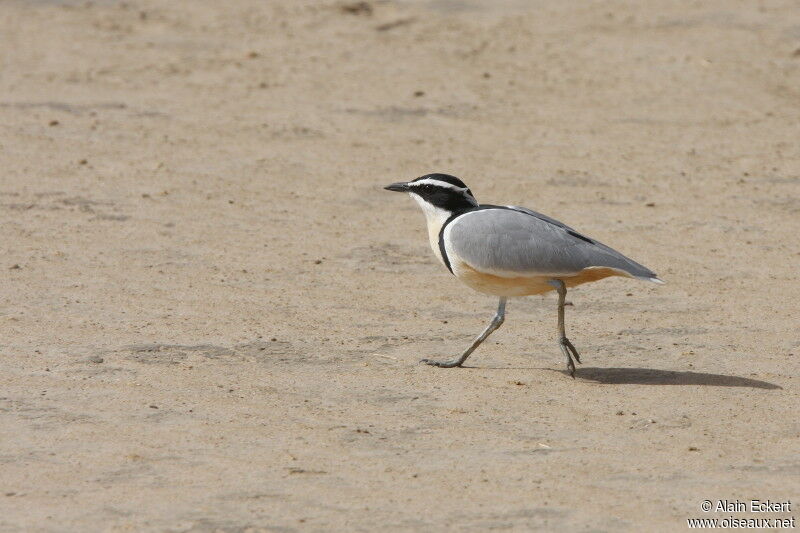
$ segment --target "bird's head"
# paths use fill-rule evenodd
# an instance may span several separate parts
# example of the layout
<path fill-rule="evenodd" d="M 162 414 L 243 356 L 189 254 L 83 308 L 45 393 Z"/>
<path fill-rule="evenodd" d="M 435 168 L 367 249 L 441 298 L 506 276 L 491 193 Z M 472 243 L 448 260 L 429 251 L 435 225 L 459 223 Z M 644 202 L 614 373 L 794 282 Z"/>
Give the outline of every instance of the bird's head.
<path fill-rule="evenodd" d="M 445 212 L 451 214 L 478 206 L 477 201 L 466 184 L 458 178 L 450 175 L 437 173 L 435 174 L 427 174 L 409 182 L 398 182 L 385 187 L 386 190 L 409 193 L 418 203 L 427 214 L 431 211 Z"/>

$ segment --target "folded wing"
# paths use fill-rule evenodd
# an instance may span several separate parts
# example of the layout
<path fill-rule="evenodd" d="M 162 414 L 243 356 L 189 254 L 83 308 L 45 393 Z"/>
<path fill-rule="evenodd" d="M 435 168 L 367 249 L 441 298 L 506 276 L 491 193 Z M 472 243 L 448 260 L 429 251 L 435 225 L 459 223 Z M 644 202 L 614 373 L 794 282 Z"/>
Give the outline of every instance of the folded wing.
<path fill-rule="evenodd" d="M 462 260 L 475 269 L 500 276 L 541 275 L 564 276 L 575 275 L 588 267 L 605 267 L 615 269 L 636 278 L 657 281 L 656 273 L 605 245 L 582 235 L 557 220 L 527 209 L 515 207 L 483 206 L 455 219 L 445 230 L 447 246 Z"/>

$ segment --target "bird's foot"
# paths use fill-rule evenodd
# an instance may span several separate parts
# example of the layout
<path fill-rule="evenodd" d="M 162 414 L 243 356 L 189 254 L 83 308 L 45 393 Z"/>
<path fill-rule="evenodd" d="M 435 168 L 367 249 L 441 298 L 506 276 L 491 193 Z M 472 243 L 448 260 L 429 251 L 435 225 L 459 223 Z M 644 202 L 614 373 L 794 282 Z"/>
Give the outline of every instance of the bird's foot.
<path fill-rule="evenodd" d="M 447 368 L 460 367 L 463 362 L 461 359 L 456 359 L 445 361 L 439 361 L 431 359 L 422 359 L 421 362 L 425 364 L 442 368 Z"/>
<path fill-rule="evenodd" d="M 575 378 L 576 367 L 573 358 L 577 363 L 581 363 L 580 357 L 574 345 L 565 337 L 561 337 L 559 340 L 559 345 L 567 360 L 567 368 L 570 373 L 571 377 Z"/>
<path fill-rule="evenodd" d="M 567 368 L 572 378 L 575 379 L 575 375 L 576 369 L 575 365 L 572 359 L 568 357 Z"/>
<path fill-rule="evenodd" d="M 566 347 L 571 353 L 575 360 L 578 364 L 582 364 L 579 354 L 574 346 L 568 338 L 562 337 L 560 340 L 561 345 Z"/>

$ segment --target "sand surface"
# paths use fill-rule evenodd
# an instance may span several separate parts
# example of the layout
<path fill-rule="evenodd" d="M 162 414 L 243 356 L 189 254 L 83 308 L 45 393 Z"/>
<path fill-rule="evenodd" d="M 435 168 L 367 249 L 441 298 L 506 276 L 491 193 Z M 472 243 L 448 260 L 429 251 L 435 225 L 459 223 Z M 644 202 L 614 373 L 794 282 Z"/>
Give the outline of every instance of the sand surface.
<path fill-rule="evenodd" d="M 731 515 L 700 512 L 702 499 L 800 500 L 800 12 L 795 0 L 672 2 L 650 1 L 598 2 L 431 0 L 354 3 L 285 1 L 3 0 L 0 14 L 0 531 L 435 531 L 439 530 L 684 531 L 687 518 Z M 497 301 L 465 288 L 434 260 L 418 208 L 407 196 L 382 191 L 382 185 L 436 171 L 460 175 L 482 202 L 524 205 L 554 216 L 651 267 L 669 283 L 662 287 L 617 277 L 579 288 L 568 294 L 567 327 L 585 362 L 572 380 L 555 343 L 555 295 L 510 300 L 506 323 L 461 369 L 445 370 L 418 364 L 421 357 L 449 357 L 462 350 L 490 319 Z"/>

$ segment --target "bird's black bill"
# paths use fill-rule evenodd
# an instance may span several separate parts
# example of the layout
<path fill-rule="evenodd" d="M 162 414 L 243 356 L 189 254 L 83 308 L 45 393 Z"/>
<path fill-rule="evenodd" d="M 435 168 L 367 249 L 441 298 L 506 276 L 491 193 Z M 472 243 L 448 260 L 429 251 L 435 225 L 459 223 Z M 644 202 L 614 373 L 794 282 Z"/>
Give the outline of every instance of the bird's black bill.
<path fill-rule="evenodd" d="M 409 185 L 404 182 L 397 182 L 384 187 L 386 190 L 398 192 L 409 192 Z"/>

